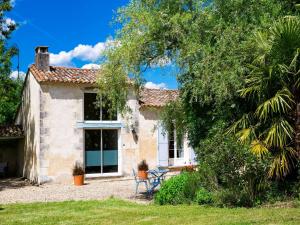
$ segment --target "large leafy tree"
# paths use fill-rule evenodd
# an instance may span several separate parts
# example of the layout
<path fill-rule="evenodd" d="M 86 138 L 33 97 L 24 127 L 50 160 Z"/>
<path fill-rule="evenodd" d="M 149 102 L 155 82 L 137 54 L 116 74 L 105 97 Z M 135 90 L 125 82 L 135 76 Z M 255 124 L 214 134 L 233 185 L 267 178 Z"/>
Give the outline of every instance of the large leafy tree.
<path fill-rule="evenodd" d="M 127 78 L 128 74 L 134 77 L 138 88 L 140 87 L 143 80 L 143 72 L 153 65 L 165 59 L 169 60 L 179 68 L 178 76 L 179 88 L 181 93 L 179 101 L 176 105 L 167 107 L 163 117 L 167 127 L 171 127 L 170 122 L 175 123 L 177 128 L 181 127 L 183 131 L 178 133 L 187 132 L 192 145 L 197 148 L 202 138 L 206 136 L 213 124 L 220 120 L 227 122 L 239 115 L 244 109 L 239 107 L 239 97 L 236 91 L 243 87 L 243 77 L 248 71 L 247 64 L 251 63 L 254 56 L 252 49 L 248 43 L 250 35 L 257 29 L 269 27 L 273 21 L 283 15 L 293 13 L 289 1 L 267 0 L 256 1 L 252 0 L 216 0 L 212 1 L 186 0 L 132 0 L 128 6 L 121 8 L 118 12 L 116 22 L 122 25 L 115 38 L 114 43 L 106 52 L 106 58 L 99 81 L 99 88 L 101 92 L 106 94 L 114 109 L 122 111 L 126 108 L 126 100 L 128 91 Z M 175 115 L 170 112 L 179 109 L 174 118 L 167 115 Z"/>
<path fill-rule="evenodd" d="M 290 61 L 279 61 L 281 55 L 286 55 L 278 51 L 286 49 L 270 35 L 264 33 L 256 37 L 257 40 L 271 40 L 275 43 L 253 42 L 253 34 L 263 30 L 268 30 L 274 22 L 287 15 L 297 15 L 295 1 L 265 0 L 215 0 L 211 1 L 187 0 L 132 0 L 129 5 L 119 10 L 116 22 L 122 25 L 116 36 L 112 46 L 107 50 L 102 72 L 98 82 L 100 91 L 105 93 L 115 109 L 122 111 L 126 108 L 126 101 L 128 90 L 127 78 L 128 74 L 134 77 L 139 91 L 143 78 L 143 72 L 153 65 L 166 59 L 172 62 L 179 70 L 177 75 L 180 93 L 180 97 L 177 102 L 168 104 L 162 116 L 166 129 L 172 128 L 175 123 L 178 136 L 187 133 L 191 144 L 202 158 L 207 157 L 213 145 L 214 136 L 225 132 L 225 128 L 238 118 L 259 106 L 258 102 L 250 104 L 244 100 L 245 93 L 241 96 L 238 90 L 250 87 L 248 80 L 248 75 L 254 73 L 254 67 L 249 67 L 250 63 L 258 69 L 266 68 L 258 64 L 261 56 L 266 55 L 266 64 L 274 66 L 276 57 L 279 71 L 289 70 L 293 68 Z M 286 113 L 286 110 L 295 111 L 293 92 L 289 87 L 269 85 L 262 80 L 261 85 L 263 89 L 260 98 L 256 97 L 262 103 L 274 94 L 275 90 L 280 95 L 292 109 L 287 107 L 272 110 L 285 110 L 277 113 Z M 268 121 L 257 130 L 263 133 L 267 129 L 266 124 L 284 125 L 290 134 L 295 131 L 286 126 L 285 121 Z M 279 152 L 272 147 L 268 149 L 274 156 Z M 286 157 L 292 157 L 294 151 L 290 148 L 284 148 L 290 152 Z M 255 143 L 260 143 L 261 139 L 252 139 L 258 142 L 249 141 L 253 148 Z M 284 117 L 293 128 L 292 118 Z M 276 143 L 275 136 L 270 136 L 268 141 Z M 270 57 L 266 52 L 270 46 L 273 46 Z M 277 171 L 279 167 L 272 163 L 273 171 Z M 286 134 L 284 141 L 288 143 L 291 139 Z M 200 145 L 204 139 L 207 146 Z M 295 50 L 291 55 L 295 56 Z M 288 95 L 286 90 L 292 93 Z M 250 130 L 242 130 L 246 133 Z M 274 131 L 278 127 L 273 127 Z"/>
<path fill-rule="evenodd" d="M 19 100 L 19 95 L 22 83 L 21 80 L 15 79 L 15 80 L 10 77 L 11 71 L 11 58 L 17 54 L 18 49 L 14 47 L 7 47 L 7 41 L 10 37 L 11 33 L 16 29 L 16 23 L 11 19 L 6 17 L 5 14 L 12 9 L 11 1 L 7 0 L 1 0 L 0 3 L 0 124 L 3 124 L 12 122 L 14 117 L 15 113 Z"/>
<path fill-rule="evenodd" d="M 260 157 L 267 155 L 272 155 L 272 162 L 269 172 L 269 176 L 283 177 L 291 171 L 299 158 L 300 150 L 300 46 L 300 18 L 296 16 L 288 16 L 276 22 L 269 30 L 257 32 L 253 38 L 253 42 L 257 49 L 255 58 L 250 67 L 250 74 L 245 78 L 246 85 L 240 92 L 241 96 L 246 98 L 252 107 L 230 128 L 237 133 L 237 135 L 242 142 L 249 141 L 251 145 L 251 151 Z"/>

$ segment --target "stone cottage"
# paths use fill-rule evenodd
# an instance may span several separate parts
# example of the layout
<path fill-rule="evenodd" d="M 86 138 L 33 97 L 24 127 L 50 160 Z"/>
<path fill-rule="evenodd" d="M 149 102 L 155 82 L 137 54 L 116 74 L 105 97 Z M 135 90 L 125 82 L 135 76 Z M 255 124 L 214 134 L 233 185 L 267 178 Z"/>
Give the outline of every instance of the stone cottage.
<path fill-rule="evenodd" d="M 174 133 L 166 134 L 162 130 L 159 124 L 159 114 L 163 106 L 169 101 L 175 100 L 179 93 L 175 90 L 144 89 L 139 100 L 133 92 L 129 94 L 127 103 L 133 113 L 123 118 L 120 114 L 110 115 L 107 109 L 95 105 L 97 94 L 95 87 L 97 75 L 102 71 L 94 69 L 83 69 L 53 66 L 49 66 L 49 55 L 47 47 L 36 47 L 35 52 L 35 63 L 29 67 L 25 80 L 22 95 L 22 101 L 16 119 L 16 124 L 22 126 L 24 134 L 22 175 L 37 183 L 52 181 L 60 182 L 71 180 L 72 168 L 76 162 L 80 162 L 84 166 L 87 177 L 129 176 L 140 161 L 145 159 L 151 169 L 159 166 L 166 167 L 178 167 L 193 163 L 195 156 L 186 139 L 179 147 Z"/>

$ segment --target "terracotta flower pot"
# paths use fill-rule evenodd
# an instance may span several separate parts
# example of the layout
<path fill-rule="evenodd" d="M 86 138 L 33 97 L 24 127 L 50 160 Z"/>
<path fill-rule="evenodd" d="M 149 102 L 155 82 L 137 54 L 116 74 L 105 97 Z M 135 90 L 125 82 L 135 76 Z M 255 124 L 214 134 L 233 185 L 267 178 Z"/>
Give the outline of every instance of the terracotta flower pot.
<path fill-rule="evenodd" d="M 194 170 L 194 166 L 192 165 L 188 165 L 187 167 L 186 165 L 186 170 L 190 172 L 193 172 Z"/>
<path fill-rule="evenodd" d="M 139 171 L 138 172 L 138 177 L 143 180 L 147 180 L 148 178 L 148 172 L 146 171 L 141 171 L 143 170 Z"/>
<path fill-rule="evenodd" d="M 72 177 L 74 177 L 74 185 L 79 186 L 80 186 L 84 184 L 84 175 L 77 175 Z"/>

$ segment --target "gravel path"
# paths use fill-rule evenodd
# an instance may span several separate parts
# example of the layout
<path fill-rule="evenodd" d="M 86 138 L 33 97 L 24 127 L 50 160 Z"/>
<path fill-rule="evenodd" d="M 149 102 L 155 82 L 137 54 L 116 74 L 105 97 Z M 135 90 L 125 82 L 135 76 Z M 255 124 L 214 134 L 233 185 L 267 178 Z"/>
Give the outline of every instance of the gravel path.
<path fill-rule="evenodd" d="M 36 186 L 31 185 L 23 180 L 18 178 L 1 180 L 0 181 L 0 204 L 14 203 L 37 202 L 62 201 L 71 200 L 78 200 L 105 199 L 113 196 L 114 197 L 140 202 L 149 202 L 144 197 L 144 195 L 135 196 L 135 184 L 133 179 L 121 179 L 99 180 L 86 180 L 85 185 L 77 187 L 72 184 L 57 184 L 53 183 Z M 146 190 L 142 186 L 141 191 Z"/>

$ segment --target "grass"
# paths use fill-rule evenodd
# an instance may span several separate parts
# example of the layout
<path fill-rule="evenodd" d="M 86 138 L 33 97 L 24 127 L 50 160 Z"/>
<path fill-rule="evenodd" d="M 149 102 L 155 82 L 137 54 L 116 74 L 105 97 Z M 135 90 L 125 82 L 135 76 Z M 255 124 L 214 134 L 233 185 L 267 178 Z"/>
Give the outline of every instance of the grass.
<path fill-rule="evenodd" d="M 17 224 L 28 224 L 32 225 L 37 224 L 86 224 L 159 224 L 163 225 L 174 224 L 231 224 L 237 225 L 260 224 L 300 224 L 300 208 L 255 208 L 251 209 L 241 208 L 232 208 L 234 209 L 222 208 L 206 207 L 194 205 L 165 206 L 149 205 L 142 205 L 115 199 L 110 199 L 103 201 L 75 201 L 44 203 L 16 204 L 0 205 L 0 224 L 6 225 Z"/>

